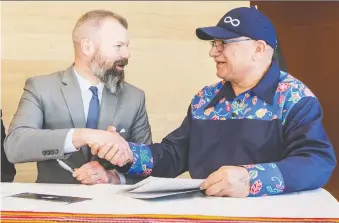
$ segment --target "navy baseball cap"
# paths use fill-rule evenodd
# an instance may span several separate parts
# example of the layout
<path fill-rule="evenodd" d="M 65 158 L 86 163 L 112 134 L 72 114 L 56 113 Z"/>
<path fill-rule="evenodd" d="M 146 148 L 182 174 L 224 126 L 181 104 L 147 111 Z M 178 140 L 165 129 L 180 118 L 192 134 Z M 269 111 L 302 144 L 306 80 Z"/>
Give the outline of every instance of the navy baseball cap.
<path fill-rule="evenodd" d="M 254 40 L 263 40 L 274 49 L 276 48 L 277 44 L 277 38 L 274 26 L 268 17 L 267 17 L 254 7 L 239 7 L 241 8 L 236 8 L 226 13 L 220 20 L 216 26 L 197 28 L 196 33 L 197 37 L 202 40 L 225 39 L 229 39 L 243 36 L 248 37 Z"/>

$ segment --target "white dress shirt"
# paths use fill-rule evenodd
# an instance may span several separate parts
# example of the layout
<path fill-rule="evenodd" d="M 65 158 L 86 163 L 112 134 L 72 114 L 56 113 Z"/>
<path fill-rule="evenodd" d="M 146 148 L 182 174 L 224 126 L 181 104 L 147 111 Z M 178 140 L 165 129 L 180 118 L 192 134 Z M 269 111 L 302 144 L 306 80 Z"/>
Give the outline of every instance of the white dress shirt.
<path fill-rule="evenodd" d="M 77 73 L 75 69 L 73 68 L 76 77 L 78 81 L 80 87 L 83 104 L 83 107 L 85 116 L 85 120 L 87 120 L 89 105 L 93 94 L 89 88 L 92 86 L 94 86 L 98 88 L 98 97 L 100 105 L 101 105 L 103 89 L 104 89 L 104 85 L 103 83 L 99 83 L 95 85 L 92 85 L 89 81 L 85 79 Z M 70 129 L 66 137 L 65 143 L 64 146 L 64 153 L 70 153 L 78 151 L 74 146 L 72 142 L 74 130 L 76 129 Z M 118 175 L 120 179 L 121 184 L 125 184 L 126 182 L 124 175 L 116 171 L 115 171 Z"/>

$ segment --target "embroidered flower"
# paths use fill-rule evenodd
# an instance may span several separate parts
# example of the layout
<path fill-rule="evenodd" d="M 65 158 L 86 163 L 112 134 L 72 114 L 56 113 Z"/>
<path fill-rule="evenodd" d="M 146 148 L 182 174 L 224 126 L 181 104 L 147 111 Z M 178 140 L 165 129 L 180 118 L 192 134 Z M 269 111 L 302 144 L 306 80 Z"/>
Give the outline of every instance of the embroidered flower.
<path fill-rule="evenodd" d="M 301 98 L 299 92 L 293 92 L 291 98 L 287 101 L 292 101 L 293 103 L 297 103 L 300 99 Z"/>
<path fill-rule="evenodd" d="M 198 92 L 198 96 L 201 97 L 203 96 L 203 91 L 202 90 Z"/>
<path fill-rule="evenodd" d="M 277 90 L 277 92 L 283 92 L 290 88 L 290 84 L 288 83 L 279 83 Z"/>
<path fill-rule="evenodd" d="M 207 102 L 205 100 L 201 98 L 202 99 L 200 99 L 198 104 L 194 105 L 194 108 L 198 109 Z"/>
<path fill-rule="evenodd" d="M 215 115 L 212 117 L 212 120 L 219 120 L 220 119 L 219 116 Z"/>
<path fill-rule="evenodd" d="M 147 169 L 144 171 L 144 175 L 148 176 L 149 175 L 151 174 L 152 170 L 153 169 Z"/>
<path fill-rule="evenodd" d="M 257 101 L 257 96 L 254 96 L 252 100 L 252 104 L 255 105 L 256 105 Z"/>
<path fill-rule="evenodd" d="M 291 86 L 292 87 L 296 89 L 302 88 L 302 87 L 298 85 L 299 84 L 294 82 L 290 84 Z"/>
<path fill-rule="evenodd" d="M 211 108 L 206 109 L 204 113 L 204 115 L 205 115 L 209 116 L 212 111 L 214 111 L 214 107 L 209 107 Z"/>
<path fill-rule="evenodd" d="M 255 112 L 257 113 L 255 113 L 258 118 L 260 118 L 264 117 L 267 112 L 267 109 L 260 109 Z"/>
<path fill-rule="evenodd" d="M 284 102 L 285 98 L 285 96 L 284 95 L 280 95 L 279 100 L 278 98 L 278 103 L 279 107 L 283 107 Z"/>
<path fill-rule="evenodd" d="M 272 120 L 277 119 L 279 117 L 276 115 L 275 114 L 272 118 Z"/>
<path fill-rule="evenodd" d="M 226 111 L 227 113 L 230 112 L 231 108 L 231 106 L 232 105 L 228 104 L 226 106 Z"/>

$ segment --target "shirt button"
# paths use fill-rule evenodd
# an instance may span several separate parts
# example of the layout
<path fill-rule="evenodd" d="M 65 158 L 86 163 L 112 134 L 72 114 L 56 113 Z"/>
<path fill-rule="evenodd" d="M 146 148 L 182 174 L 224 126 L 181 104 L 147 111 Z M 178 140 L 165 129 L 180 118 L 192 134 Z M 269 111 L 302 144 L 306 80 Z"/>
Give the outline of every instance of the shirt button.
<path fill-rule="evenodd" d="M 234 112 L 231 114 L 233 118 L 234 118 L 238 115 Z"/>
<path fill-rule="evenodd" d="M 241 100 L 239 99 L 238 99 L 235 101 L 239 104 L 241 104 Z"/>

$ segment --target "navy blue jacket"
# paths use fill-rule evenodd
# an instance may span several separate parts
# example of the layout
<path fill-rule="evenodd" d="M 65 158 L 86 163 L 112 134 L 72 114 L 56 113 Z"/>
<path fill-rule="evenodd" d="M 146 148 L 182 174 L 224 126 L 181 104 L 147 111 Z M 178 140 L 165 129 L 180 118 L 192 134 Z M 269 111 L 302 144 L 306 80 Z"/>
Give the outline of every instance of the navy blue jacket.
<path fill-rule="evenodd" d="M 169 134 L 161 142 L 150 145 L 141 145 L 130 142 L 130 147 L 134 154 L 134 161 L 128 172 L 129 174 L 148 175 L 163 177 L 175 177 L 188 170 L 192 178 L 204 179 L 224 165 L 242 166 L 248 170 L 251 180 L 250 196 L 270 195 L 314 189 L 324 186 L 328 181 L 336 164 L 334 151 L 322 125 L 322 109 L 318 100 L 304 84 L 287 73 L 280 71 L 276 64 L 273 62 L 269 70 L 255 87 L 236 96 L 229 82 L 220 82 L 211 86 L 204 87 L 193 99 L 186 116 L 180 127 Z"/>

